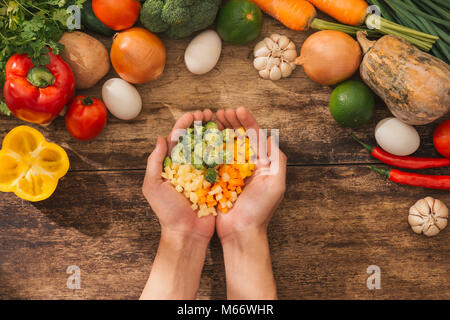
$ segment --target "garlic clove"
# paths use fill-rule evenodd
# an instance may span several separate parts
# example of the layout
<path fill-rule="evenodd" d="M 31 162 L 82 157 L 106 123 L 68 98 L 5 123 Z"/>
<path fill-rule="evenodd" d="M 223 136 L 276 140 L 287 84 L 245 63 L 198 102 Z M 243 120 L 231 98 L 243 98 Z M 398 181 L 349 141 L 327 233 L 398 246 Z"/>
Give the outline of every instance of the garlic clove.
<path fill-rule="evenodd" d="M 423 218 L 417 215 L 411 215 L 411 213 L 408 217 L 408 223 L 412 226 L 418 226 L 423 224 L 424 222 Z"/>
<path fill-rule="evenodd" d="M 270 53 L 270 51 L 267 47 L 265 42 L 264 41 L 261 41 L 255 46 L 254 51 L 254 56 L 257 57 L 268 56 Z"/>
<path fill-rule="evenodd" d="M 449 214 L 448 209 L 445 204 L 441 201 L 436 199 L 434 203 L 433 210 L 433 212 L 435 212 L 436 217 L 447 218 L 448 218 Z"/>
<path fill-rule="evenodd" d="M 417 225 L 419 226 L 412 226 L 412 229 L 415 233 L 420 234 L 421 234 L 423 230 L 423 226 L 421 225 Z"/>
<path fill-rule="evenodd" d="M 293 71 L 291 67 L 288 63 L 284 62 L 282 62 L 280 66 L 282 77 L 289 77 Z"/>
<path fill-rule="evenodd" d="M 440 230 L 444 229 L 447 225 L 448 224 L 448 220 L 444 218 L 437 218 L 435 222 L 435 224 Z"/>
<path fill-rule="evenodd" d="M 434 225 L 431 225 L 428 229 L 423 231 L 424 235 L 429 236 L 427 237 L 431 237 L 437 235 L 440 231 L 441 230 Z"/>
<path fill-rule="evenodd" d="M 425 199 L 420 199 L 422 200 L 417 201 L 415 205 L 420 215 L 424 216 L 428 216 L 430 213 L 431 209 L 428 203 Z"/>
<path fill-rule="evenodd" d="M 289 38 L 285 36 L 281 36 L 278 41 L 278 44 L 281 49 L 284 49 L 288 47 L 286 46 L 288 46 L 290 42 Z"/>
<path fill-rule="evenodd" d="M 272 39 L 268 38 L 266 38 L 262 41 L 264 41 L 268 49 L 272 49 L 275 44 L 275 43 Z"/>
<path fill-rule="evenodd" d="M 416 215 L 420 216 L 420 214 L 415 206 L 412 206 L 409 211 L 409 214 L 412 215 Z"/>
<path fill-rule="evenodd" d="M 427 202 L 427 203 L 429 207 L 432 210 L 430 211 L 434 211 L 432 209 L 434 206 L 435 199 L 431 197 L 427 197 L 423 199 Z"/>
<path fill-rule="evenodd" d="M 272 34 L 270 37 L 270 39 L 274 41 L 275 42 L 279 42 L 279 39 L 283 36 L 281 36 L 278 34 Z"/>
<path fill-rule="evenodd" d="M 286 48 L 287 49 L 291 49 L 296 50 L 296 46 L 295 45 L 291 40 Z"/>
<path fill-rule="evenodd" d="M 260 71 L 261 70 L 265 69 L 267 65 L 268 59 L 268 57 L 264 57 L 259 57 L 255 58 L 253 63 L 256 70 Z"/>
<path fill-rule="evenodd" d="M 268 69 L 264 69 L 264 70 L 259 71 L 259 74 L 262 78 L 267 80 L 268 78 L 269 80 L 270 74 L 270 73 Z"/>
<path fill-rule="evenodd" d="M 288 61 L 294 61 L 297 56 L 297 54 L 296 50 L 290 49 L 288 50 L 286 50 L 283 54 L 283 58 Z"/>
<path fill-rule="evenodd" d="M 273 66 L 270 70 L 270 79 L 275 81 L 281 79 L 282 76 L 280 68 L 277 66 Z"/>
<path fill-rule="evenodd" d="M 275 57 L 272 57 L 268 58 L 268 60 L 267 65 L 269 69 L 275 66 L 278 66 L 280 63 L 280 59 Z"/>

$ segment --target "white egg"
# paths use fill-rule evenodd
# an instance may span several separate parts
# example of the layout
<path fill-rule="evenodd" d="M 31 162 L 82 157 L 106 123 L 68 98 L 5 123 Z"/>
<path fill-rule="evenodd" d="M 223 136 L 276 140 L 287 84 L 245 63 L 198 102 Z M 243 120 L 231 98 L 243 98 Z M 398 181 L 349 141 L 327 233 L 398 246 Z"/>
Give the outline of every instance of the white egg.
<path fill-rule="evenodd" d="M 389 117 L 380 121 L 375 128 L 375 137 L 379 146 L 386 151 L 394 155 L 401 156 L 406 156 L 415 152 L 420 147 L 420 136 L 415 128 L 393 117 Z"/>
<path fill-rule="evenodd" d="M 119 78 L 112 78 L 105 82 L 102 88 L 102 98 L 108 110 L 116 117 L 122 120 L 130 120 L 138 116 L 142 109 L 142 99 L 136 88 L 124 80 Z"/>
<path fill-rule="evenodd" d="M 212 70 L 217 63 L 221 54 L 222 44 L 220 37 L 214 30 L 208 30 L 201 33 L 191 40 L 185 52 L 185 63 L 188 70 L 193 73 L 199 75 L 204 74 Z"/>

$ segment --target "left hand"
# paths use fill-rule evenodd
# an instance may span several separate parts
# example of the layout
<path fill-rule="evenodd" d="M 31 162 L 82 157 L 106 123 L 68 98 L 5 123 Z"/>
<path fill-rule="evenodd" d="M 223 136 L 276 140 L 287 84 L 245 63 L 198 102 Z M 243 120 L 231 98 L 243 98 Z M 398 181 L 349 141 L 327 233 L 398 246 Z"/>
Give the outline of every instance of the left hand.
<path fill-rule="evenodd" d="M 163 181 L 161 175 L 163 167 L 163 162 L 165 157 L 177 143 L 176 130 L 185 129 L 191 126 L 194 121 L 201 121 L 206 122 L 211 120 L 213 115 L 209 108 L 202 111 L 196 111 L 193 113 L 186 113 L 177 121 L 167 139 L 160 137 L 157 140 L 156 147 L 148 159 L 147 168 L 143 186 L 143 193 L 157 216 L 161 225 L 162 234 L 180 237 L 196 237 L 208 243 L 214 233 L 215 227 L 215 217 L 211 215 L 206 217 L 198 218 L 197 214 L 191 207 L 190 201 L 184 197 L 184 195 L 176 191 L 173 185 L 168 181 Z"/>

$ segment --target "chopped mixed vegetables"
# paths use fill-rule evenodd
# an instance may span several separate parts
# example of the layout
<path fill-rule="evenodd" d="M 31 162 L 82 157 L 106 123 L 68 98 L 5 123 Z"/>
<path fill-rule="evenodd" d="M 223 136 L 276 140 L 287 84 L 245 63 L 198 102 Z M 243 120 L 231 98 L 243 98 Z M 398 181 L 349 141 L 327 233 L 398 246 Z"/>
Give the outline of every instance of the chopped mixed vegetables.
<path fill-rule="evenodd" d="M 198 217 L 218 214 L 218 210 L 223 213 L 227 213 L 232 207 L 238 196 L 242 191 L 245 184 L 245 178 L 250 177 L 255 169 L 255 154 L 246 135 L 246 131 L 242 128 L 235 131 L 231 129 L 219 130 L 217 124 L 211 121 L 204 126 L 197 126 L 187 129 L 185 134 L 180 136 L 178 144 L 173 148 L 171 157 L 165 157 L 162 177 L 172 183 L 177 191 L 184 194 L 191 202 L 193 210 L 198 210 Z"/>

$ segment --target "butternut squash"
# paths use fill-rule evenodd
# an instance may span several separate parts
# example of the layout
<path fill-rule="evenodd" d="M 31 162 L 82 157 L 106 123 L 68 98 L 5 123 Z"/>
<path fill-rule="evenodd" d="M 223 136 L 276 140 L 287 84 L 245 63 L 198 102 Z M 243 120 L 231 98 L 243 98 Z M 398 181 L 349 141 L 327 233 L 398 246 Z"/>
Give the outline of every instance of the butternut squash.
<path fill-rule="evenodd" d="M 369 41 L 363 32 L 357 32 L 357 38 L 365 54 L 360 67 L 360 73 L 363 80 L 386 104 L 394 116 L 408 124 L 415 125 L 422 125 L 430 123 L 443 116 L 450 110 L 450 66 L 441 60 L 416 48 L 407 41 L 391 35 L 384 36 L 377 41 Z"/>

